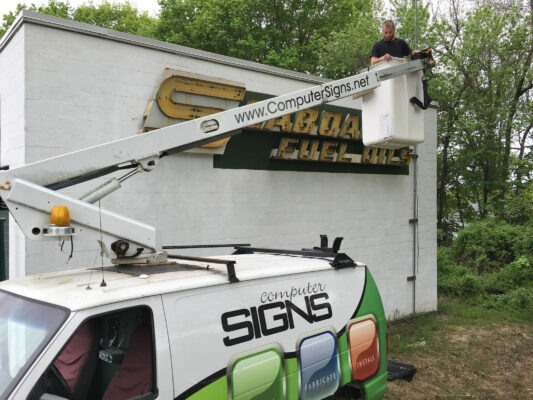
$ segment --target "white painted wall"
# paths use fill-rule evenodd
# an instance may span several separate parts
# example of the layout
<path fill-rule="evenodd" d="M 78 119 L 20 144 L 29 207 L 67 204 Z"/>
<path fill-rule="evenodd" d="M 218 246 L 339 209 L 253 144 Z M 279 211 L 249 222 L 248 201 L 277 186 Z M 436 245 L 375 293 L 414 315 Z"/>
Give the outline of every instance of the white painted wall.
<path fill-rule="evenodd" d="M 1 138 L 0 147 L 0 165 L 20 166 L 25 164 L 25 146 L 26 142 L 25 127 L 25 92 L 26 88 L 25 81 L 25 26 L 22 26 L 18 32 L 0 52 L 0 134 Z M 25 265 L 26 249 L 24 236 L 10 215 L 9 222 L 9 251 L 10 277 L 16 277 L 23 276 L 25 272 L 24 265 Z"/>
<path fill-rule="evenodd" d="M 345 237 L 342 249 L 356 260 L 368 264 L 381 290 L 388 317 L 399 316 L 413 312 L 413 283 L 405 281 L 413 272 L 413 227 L 407 221 L 413 217 L 413 164 L 410 176 L 364 174 L 260 171 L 216 169 L 212 168 L 212 155 L 180 154 L 164 158 L 155 171 L 126 182 L 122 190 L 103 200 L 102 206 L 156 226 L 160 231 L 163 244 L 239 242 L 265 247 L 303 248 L 318 245 L 320 233 Z M 13 164 L 34 161 L 138 133 L 148 100 L 154 95 L 164 68 L 170 68 L 224 78 L 245 83 L 247 90 L 264 93 L 280 94 L 312 85 L 311 83 L 180 55 L 160 49 L 138 46 L 82 33 L 87 25 L 68 23 L 81 29 L 69 31 L 27 21 L 0 54 L 0 63 L 4 63 L 12 77 L 0 81 L 3 106 L 6 93 L 14 93 L 13 113 L 2 112 L 2 162 Z M 436 111 L 431 109 L 425 113 L 426 141 L 419 147 L 418 174 L 419 221 L 418 274 L 416 285 L 416 312 L 436 309 Z M 75 241 L 74 258 L 66 265 L 70 244 L 61 253 L 56 243 L 26 241 L 17 234 L 11 234 L 10 276 L 20 273 L 23 264 L 27 274 L 84 265 L 100 265 L 96 244 Z M 349 99 L 337 103 L 349 107 L 360 107 L 360 102 Z M 85 184 L 67 191 L 80 196 L 89 186 Z M 221 249 L 197 254 L 219 254 Z"/>

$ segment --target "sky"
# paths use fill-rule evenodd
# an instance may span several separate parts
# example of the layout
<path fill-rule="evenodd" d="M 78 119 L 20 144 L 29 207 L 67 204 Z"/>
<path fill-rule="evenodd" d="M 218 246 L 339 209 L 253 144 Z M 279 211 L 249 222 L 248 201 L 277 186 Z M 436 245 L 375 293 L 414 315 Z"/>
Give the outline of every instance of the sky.
<path fill-rule="evenodd" d="M 34 4 L 38 6 L 49 3 L 48 0 L 0 0 L 0 22 L 2 19 L 3 15 L 15 10 L 18 3 L 24 3 L 29 6 L 29 5 Z M 155 16 L 159 11 L 159 6 L 157 0 L 130 0 L 131 4 L 137 7 L 138 10 L 143 11 L 147 11 L 151 16 Z M 73 7 L 76 7 L 84 3 L 88 3 L 90 0 L 68 0 L 68 3 Z M 93 4 L 97 5 L 103 2 L 103 0 L 92 0 Z M 116 2 L 125 2 L 118 0 L 116 1 L 110 0 L 111 3 Z M 66 2 L 67 0 L 62 0 Z"/>

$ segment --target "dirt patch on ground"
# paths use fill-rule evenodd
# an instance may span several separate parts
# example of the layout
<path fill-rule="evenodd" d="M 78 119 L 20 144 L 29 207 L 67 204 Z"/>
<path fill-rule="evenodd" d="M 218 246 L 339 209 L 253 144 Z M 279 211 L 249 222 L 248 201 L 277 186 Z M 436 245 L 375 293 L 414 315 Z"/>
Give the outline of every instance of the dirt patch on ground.
<path fill-rule="evenodd" d="M 533 324 L 517 322 L 509 323 L 493 323 L 472 327 L 448 324 L 451 320 L 438 316 L 442 329 L 425 330 L 421 327 L 404 327 L 400 324 L 389 329 L 389 340 L 397 335 L 414 335 L 412 344 L 421 343 L 419 329 L 423 330 L 425 346 L 409 347 L 408 343 L 400 350 L 396 352 L 391 347 L 389 358 L 411 364 L 416 366 L 418 371 L 412 382 L 398 381 L 388 383 L 385 399 L 389 400 L 404 399 L 430 399 L 449 400 L 472 399 L 533 399 Z"/>

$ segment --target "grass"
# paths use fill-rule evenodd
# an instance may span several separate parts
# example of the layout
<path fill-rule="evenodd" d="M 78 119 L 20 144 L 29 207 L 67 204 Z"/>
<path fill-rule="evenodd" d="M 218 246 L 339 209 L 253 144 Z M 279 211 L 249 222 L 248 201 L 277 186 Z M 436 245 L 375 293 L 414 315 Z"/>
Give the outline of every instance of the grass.
<path fill-rule="evenodd" d="M 398 399 L 529 399 L 533 398 L 533 316 L 533 312 L 501 311 L 490 310 L 449 298 L 442 298 L 439 302 L 440 313 L 419 317 L 389 327 L 389 358 L 417 366 L 418 371 L 411 383 L 402 381 L 389 382 L 385 398 L 389 400 Z"/>

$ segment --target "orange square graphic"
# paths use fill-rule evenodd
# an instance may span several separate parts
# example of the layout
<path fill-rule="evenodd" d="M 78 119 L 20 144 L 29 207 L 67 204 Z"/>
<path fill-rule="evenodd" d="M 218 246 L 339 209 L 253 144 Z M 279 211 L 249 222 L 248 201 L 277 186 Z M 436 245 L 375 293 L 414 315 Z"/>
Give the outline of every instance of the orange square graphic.
<path fill-rule="evenodd" d="M 371 319 L 366 319 L 361 321 L 355 322 L 350 325 L 348 331 L 348 335 L 350 355 L 352 370 L 352 378 L 355 380 L 363 380 L 371 376 L 377 371 L 379 364 L 379 356 L 376 323 Z"/>

